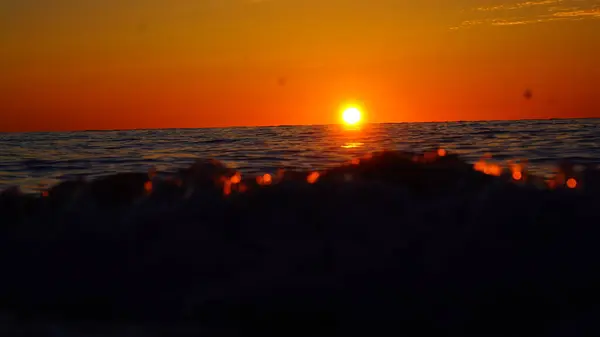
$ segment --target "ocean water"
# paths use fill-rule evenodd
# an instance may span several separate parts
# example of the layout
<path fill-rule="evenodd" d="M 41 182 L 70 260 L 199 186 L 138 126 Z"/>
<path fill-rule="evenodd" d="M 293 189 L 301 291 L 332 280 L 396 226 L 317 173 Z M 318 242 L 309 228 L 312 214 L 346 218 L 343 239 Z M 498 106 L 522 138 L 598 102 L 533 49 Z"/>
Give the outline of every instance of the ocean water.
<path fill-rule="evenodd" d="M 27 133 L 0 133 L 0 190 L 17 184 L 24 191 L 35 191 L 63 180 L 81 176 L 92 178 L 119 172 L 145 171 L 153 167 L 160 172 L 168 173 L 187 166 L 198 158 L 212 158 L 220 160 L 244 173 L 254 174 L 273 171 L 279 168 L 290 168 L 302 170 L 328 168 L 364 154 L 381 150 L 399 150 L 422 151 L 441 147 L 459 155 L 469 162 L 475 162 L 489 152 L 497 162 L 527 159 L 530 172 L 551 176 L 558 161 L 566 160 L 579 164 L 600 164 L 600 119 L 562 120 L 538 120 L 426 123 L 367 124 L 355 129 L 337 125 L 217 128 L 205 129 L 170 129 Z"/>
<path fill-rule="evenodd" d="M 123 171 L 142 171 L 142 174 L 120 175 L 86 184 L 66 184 L 35 197 L 8 192 L 0 195 L 0 263 L 0 331 L 15 334 L 66 336 L 251 336 L 309 336 L 470 335 L 522 336 L 569 336 L 598 335 L 597 294 L 600 224 L 600 170 L 573 171 L 565 165 L 564 176 L 545 181 L 526 175 L 486 176 L 468 169 L 464 162 L 448 156 L 413 156 L 388 151 L 351 165 L 336 165 L 361 154 L 386 149 L 422 151 L 442 147 L 474 163 L 489 152 L 497 162 L 527 158 L 533 171 L 549 175 L 560 160 L 598 166 L 599 120 L 543 121 L 397 124 L 366 125 L 359 129 L 325 126 L 11 134 L 2 135 L 1 169 L 3 185 L 20 185 L 33 192 L 41 182 L 50 184 L 79 175 L 97 177 Z M 325 168 L 335 166 L 322 174 L 283 172 L 270 183 L 248 176 L 282 167 L 304 170 Z M 155 167 L 164 173 L 187 167 L 191 169 L 176 179 L 149 179 L 143 171 Z M 188 167 L 196 158 L 217 158 L 243 172 L 241 181 L 235 173 L 210 160 Z"/>

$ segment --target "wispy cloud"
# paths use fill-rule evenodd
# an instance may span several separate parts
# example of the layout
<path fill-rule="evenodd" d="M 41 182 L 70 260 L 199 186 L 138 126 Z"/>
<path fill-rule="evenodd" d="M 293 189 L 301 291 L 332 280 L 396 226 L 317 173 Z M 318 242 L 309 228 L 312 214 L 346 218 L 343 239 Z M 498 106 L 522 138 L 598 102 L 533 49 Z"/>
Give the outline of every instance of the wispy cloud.
<path fill-rule="evenodd" d="M 480 25 L 499 26 L 506 26 L 523 25 L 555 21 L 576 21 L 590 19 L 600 19 L 600 0 L 540 0 L 538 1 L 527 1 L 515 2 L 491 6 L 473 8 L 466 11 L 472 18 L 464 21 L 450 29 L 462 29 Z"/>
<path fill-rule="evenodd" d="M 491 11 L 510 10 L 514 10 L 531 7 L 538 6 L 542 6 L 561 3 L 563 0 L 543 0 L 541 1 L 531 1 L 521 2 L 513 4 L 503 4 L 494 6 L 482 7 L 475 8 L 476 11 L 485 11 L 487 12 Z"/>

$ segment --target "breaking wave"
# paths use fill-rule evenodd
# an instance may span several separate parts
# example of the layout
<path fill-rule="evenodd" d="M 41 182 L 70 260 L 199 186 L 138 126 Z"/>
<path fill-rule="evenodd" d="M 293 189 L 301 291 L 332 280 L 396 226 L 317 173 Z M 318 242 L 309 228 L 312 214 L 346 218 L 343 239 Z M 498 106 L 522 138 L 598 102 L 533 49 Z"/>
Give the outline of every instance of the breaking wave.
<path fill-rule="evenodd" d="M 427 335 L 581 335 L 598 328 L 595 319 L 600 312 L 597 295 L 600 222 L 600 172 L 592 166 L 581 170 L 561 163 L 559 174 L 550 179 L 528 174 L 525 163 L 514 163 L 505 168 L 483 160 L 473 165 L 444 150 L 423 153 L 379 152 L 324 171 L 286 171 L 249 177 L 214 160 L 202 160 L 169 176 L 151 172 L 115 174 L 86 181 L 82 179 L 63 182 L 38 195 L 23 194 L 15 187 L 0 193 L 0 263 L 3 269 L 0 279 L 0 310 L 13 318 L 79 324 L 148 326 L 141 335 L 152 336 L 160 329 L 180 327 L 210 335 Z"/>

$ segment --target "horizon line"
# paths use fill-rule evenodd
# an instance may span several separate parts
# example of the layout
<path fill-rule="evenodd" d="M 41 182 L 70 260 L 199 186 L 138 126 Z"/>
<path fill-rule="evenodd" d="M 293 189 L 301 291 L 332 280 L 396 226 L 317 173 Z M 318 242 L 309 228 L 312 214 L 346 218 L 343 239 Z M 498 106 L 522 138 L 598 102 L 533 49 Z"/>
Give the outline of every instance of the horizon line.
<path fill-rule="evenodd" d="M 131 131 L 162 130 L 186 130 L 209 129 L 224 129 L 247 128 L 291 127 L 314 126 L 320 126 L 343 125 L 340 123 L 327 123 L 323 124 L 286 124 L 258 125 L 246 126 L 242 125 L 220 126 L 194 127 L 170 127 L 162 128 L 158 127 L 144 128 L 105 129 L 80 129 L 58 130 L 43 130 L 21 131 L 0 131 L 0 134 L 14 134 L 45 133 L 87 132 Z M 480 119 L 458 120 L 416 121 L 392 122 L 371 122 L 363 123 L 363 125 L 376 124 L 416 124 L 439 123 L 457 123 L 480 122 L 520 121 L 537 121 L 560 120 L 577 120 L 600 119 L 600 116 L 596 117 L 578 117 L 568 118 L 560 117 L 538 118 L 503 119 Z"/>

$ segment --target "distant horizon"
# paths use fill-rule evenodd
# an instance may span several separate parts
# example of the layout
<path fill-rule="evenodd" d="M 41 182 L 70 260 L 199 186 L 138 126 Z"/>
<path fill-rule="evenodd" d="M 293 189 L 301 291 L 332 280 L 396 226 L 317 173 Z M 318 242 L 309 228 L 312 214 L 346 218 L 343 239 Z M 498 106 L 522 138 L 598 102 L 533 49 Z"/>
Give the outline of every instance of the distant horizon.
<path fill-rule="evenodd" d="M 248 128 L 304 127 L 309 126 L 338 126 L 343 127 L 343 123 L 326 123 L 324 124 L 290 124 L 268 125 L 253 125 L 247 126 L 243 125 L 221 126 L 195 127 L 174 127 L 136 128 L 114 129 L 87 129 L 55 130 L 43 130 L 21 131 L 0 131 L 0 134 L 23 133 L 21 134 L 34 133 L 50 133 L 73 132 L 98 132 L 121 131 L 135 131 L 158 130 L 187 130 L 210 129 L 225 129 Z M 367 122 L 363 123 L 359 126 L 374 124 L 417 124 L 440 123 L 459 123 L 482 122 L 501 122 L 514 121 L 518 122 L 525 121 L 537 121 L 560 120 L 581 120 L 600 119 L 600 117 L 575 117 L 571 118 L 567 117 L 533 118 L 509 119 L 496 119 L 462 120 L 418 121 L 388 122 Z"/>

